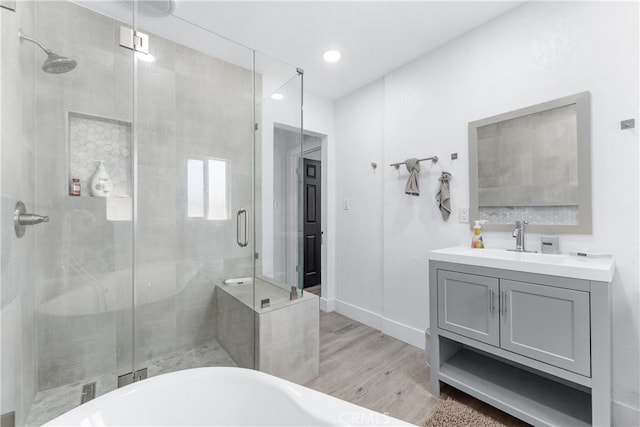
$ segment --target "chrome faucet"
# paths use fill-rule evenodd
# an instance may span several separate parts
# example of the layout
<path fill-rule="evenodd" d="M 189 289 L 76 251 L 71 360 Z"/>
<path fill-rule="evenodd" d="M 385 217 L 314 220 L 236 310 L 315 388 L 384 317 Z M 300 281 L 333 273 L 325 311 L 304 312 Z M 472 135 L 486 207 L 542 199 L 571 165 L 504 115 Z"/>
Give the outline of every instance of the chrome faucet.
<path fill-rule="evenodd" d="M 526 252 L 525 247 L 525 225 L 528 225 L 528 222 L 525 220 L 519 220 L 515 222 L 515 228 L 512 235 L 516 240 L 516 245 L 515 252 Z"/>

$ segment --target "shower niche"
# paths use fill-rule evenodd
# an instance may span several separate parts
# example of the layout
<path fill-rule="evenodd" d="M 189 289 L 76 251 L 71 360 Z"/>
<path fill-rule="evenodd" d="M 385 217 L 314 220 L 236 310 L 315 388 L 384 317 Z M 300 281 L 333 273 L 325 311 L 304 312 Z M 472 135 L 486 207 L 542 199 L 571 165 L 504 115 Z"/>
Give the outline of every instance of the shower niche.
<path fill-rule="evenodd" d="M 79 178 L 81 187 L 81 197 L 90 196 L 89 185 L 91 179 L 96 170 L 99 161 L 103 161 L 114 185 L 113 196 L 131 196 L 131 147 L 132 131 L 130 122 L 69 111 L 68 116 L 69 183 L 74 178 Z"/>
<path fill-rule="evenodd" d="M 79 180 L 80 190 L 79 197 L 91 197 L 90 188 L 90 182 L 100 161 L 104 163 L 105 168 L 111 179 L 113 186 L 113 191 L 111 195 L 105 198 L 107 220 L 116 221 L 126 221 L 131 219 L 132 205 L 131 191 L 132 187 L 131 170 L 131 155 L 132 127 L 131 122 L 69 111 L 67 115 L 68 143 L 68 172 L 69 194 L 72 195 L 73 179 Z"/>

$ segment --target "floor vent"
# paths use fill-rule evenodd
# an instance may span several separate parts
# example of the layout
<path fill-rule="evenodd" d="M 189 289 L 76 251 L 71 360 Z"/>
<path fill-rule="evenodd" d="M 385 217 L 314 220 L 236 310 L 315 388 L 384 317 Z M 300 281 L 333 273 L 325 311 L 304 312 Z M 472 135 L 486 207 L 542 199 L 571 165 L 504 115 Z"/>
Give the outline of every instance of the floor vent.
<path fill-rule="evenodd" d="M 81 400 L 81 404 L 82 404 L 91 400 L 95 398 L 96 386 L 96 382 L 92 382 L 92 383 L 85 384 L 82 389 Z"/>

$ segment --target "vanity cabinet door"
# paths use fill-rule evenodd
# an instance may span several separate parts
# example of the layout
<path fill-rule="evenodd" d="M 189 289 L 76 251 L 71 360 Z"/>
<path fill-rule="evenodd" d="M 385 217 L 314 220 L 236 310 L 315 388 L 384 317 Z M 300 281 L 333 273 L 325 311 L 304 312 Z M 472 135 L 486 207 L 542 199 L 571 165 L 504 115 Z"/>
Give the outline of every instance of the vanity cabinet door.
<path fill-rule="evenodd" d="M 443 270 L 438 270 L 438 324 L 439 328 L 455 333 L 495 346 L 499 346 L 498 289 L 499 280 L 495 278 L 466 274 Z"/>
<path fill-rule="evenodd" d="M 591 375 L 590 358 L 590 302 L 589 293 L 580 291 L 506 280 L 500 280 L 500 312 L 501 348 L 516 353 L 587 376 Z"/>

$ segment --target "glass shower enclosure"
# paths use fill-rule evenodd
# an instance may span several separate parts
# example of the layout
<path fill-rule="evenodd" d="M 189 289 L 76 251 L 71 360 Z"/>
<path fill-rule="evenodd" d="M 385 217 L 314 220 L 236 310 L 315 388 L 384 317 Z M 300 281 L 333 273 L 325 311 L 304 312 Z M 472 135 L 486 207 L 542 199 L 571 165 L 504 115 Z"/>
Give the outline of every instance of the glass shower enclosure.
<path fill-rule="evenodd" d="M 294 264 L 301 264 L 298 227 L 274 235 L 274 221 L 281 215 L 300 218 L 300 184 L 295 171 L 301 139 L 294 140 L 288 194 L 283 209 L 274 208 L 273 162 L 274 128 L 284 126 L 299 130 L 302 126 L 302 71 L 217 35 L 208 28 L 151 9 L 139 2 L 21 1 L 1 8 L 2 51 L 1 84 L 2 111 L 1 172 L 1 355 L 0 412 L 4 421 L 18 425 L 39 425 L 85 401 L 131 382 L 180 369 L 213 366 L 238 366 L 258 368 L 253 312 L 265 304 L 273 306 L 303 295 L 299 276 L 283 275 L 273 264 L 274 240 L 287 239 Z M 45 48 L 76 62 L 75 68 L 59 62 L 58 75 L 42 64 L 51 58 Z M 95 176 L 100 161 L 110 180 Z M 15 212 L 18 201 L 24 202 L 25 210 Z"/>

